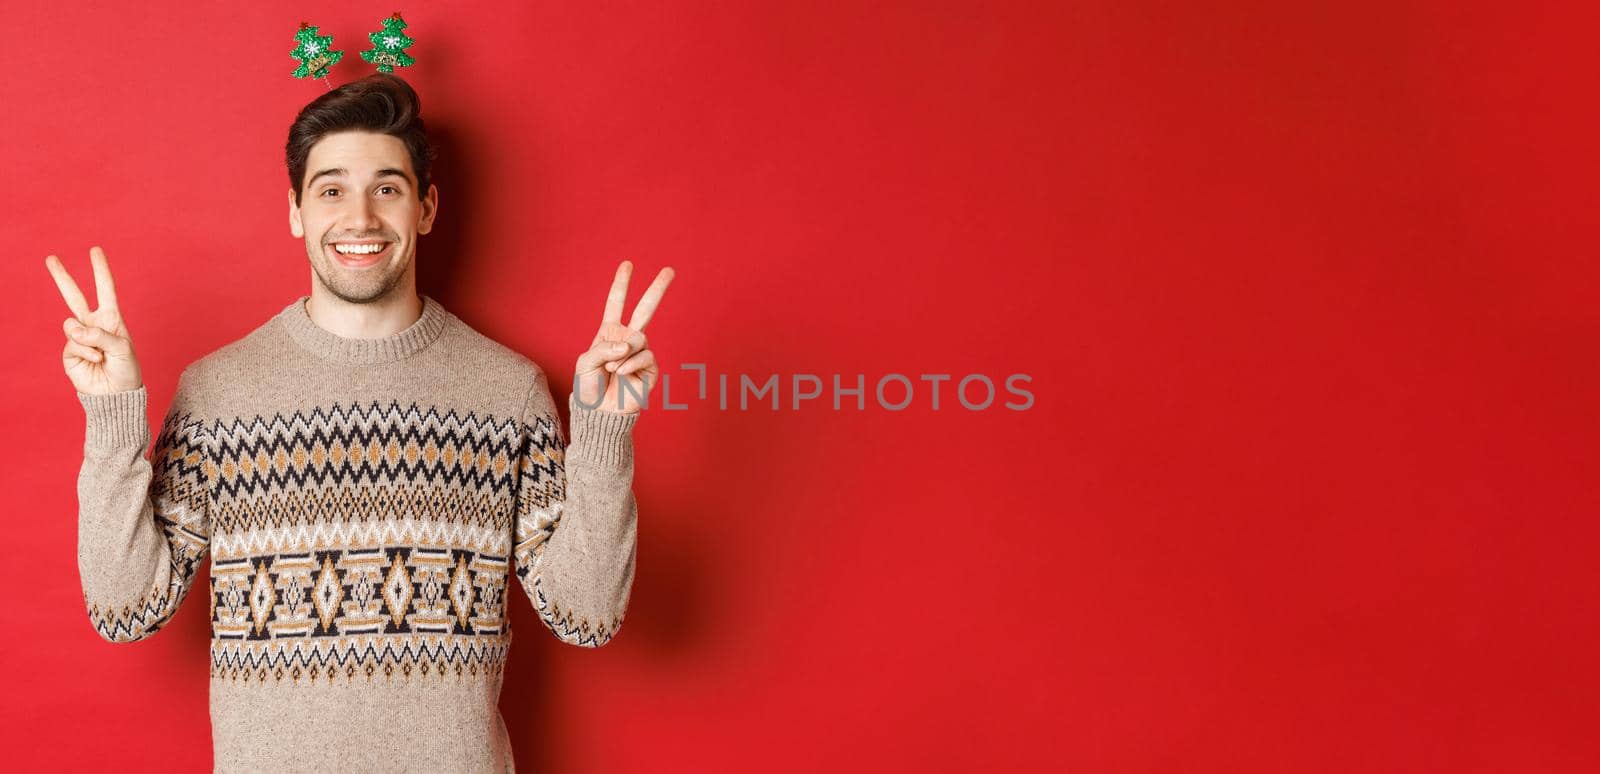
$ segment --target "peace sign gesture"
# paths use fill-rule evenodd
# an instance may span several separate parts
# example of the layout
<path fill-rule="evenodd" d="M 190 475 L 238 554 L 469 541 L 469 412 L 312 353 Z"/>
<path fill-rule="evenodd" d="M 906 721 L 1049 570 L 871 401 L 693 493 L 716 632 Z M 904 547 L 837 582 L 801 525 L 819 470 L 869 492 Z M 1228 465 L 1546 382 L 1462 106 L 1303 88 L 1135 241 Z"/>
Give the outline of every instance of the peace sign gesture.
<path fill-rule="evenodd" d="M 44 261 L 73 315 L 62 322 L 67 341 L 63 354 L 64 369 L 76 389 L 86 394 L 101 395 L 137 389 L 142 385 L 140 368 L 132 346 L 130 336 L 119 310 L 109 265 L 102 248 L 95 246 L 89 249 L 99 307 L 91 311 L 83 294 L 57 256 L 49 255 Z"/>
<path fill-rule="evenodd" d="M 589 349 L 577 359 L 574 393 L 580 407 L 591 407 L 612 413 L 637 414 L 648 401 L 649 392 L 657 380 L 659 368 L 642 331 L 653 315 L 674 275 L 672 267 L 663 268 L 641 298 L 626 326 L 620 323 L 632 270 L 631 261 L 624 260 L 618 268 L 608 295 L 601 325 Z"/>

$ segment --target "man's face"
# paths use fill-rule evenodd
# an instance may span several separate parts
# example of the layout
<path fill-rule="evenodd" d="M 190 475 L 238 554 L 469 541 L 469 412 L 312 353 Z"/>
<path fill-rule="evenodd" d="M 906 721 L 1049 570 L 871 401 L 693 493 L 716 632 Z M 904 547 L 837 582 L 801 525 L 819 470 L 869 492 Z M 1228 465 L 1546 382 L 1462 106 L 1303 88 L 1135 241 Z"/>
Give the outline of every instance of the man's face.
<path fill-rule="evenodd" d="M 399 138 L 379 133 L 348 131 L 323 136 L 310 150 L 300 204 L 296 207 L 293 190 L 289 192 L 290 220 L 292 235 L 303 238 L 311 265 L 320 282 L 338 298 L 355 304 L 382 300 L 402 286 L 413 269 L 417 236 L 430 232 L 437 204 L 437 190 L 431 184 L 425 199 L 418 201 L 416 179 L 406 147 Z"/>

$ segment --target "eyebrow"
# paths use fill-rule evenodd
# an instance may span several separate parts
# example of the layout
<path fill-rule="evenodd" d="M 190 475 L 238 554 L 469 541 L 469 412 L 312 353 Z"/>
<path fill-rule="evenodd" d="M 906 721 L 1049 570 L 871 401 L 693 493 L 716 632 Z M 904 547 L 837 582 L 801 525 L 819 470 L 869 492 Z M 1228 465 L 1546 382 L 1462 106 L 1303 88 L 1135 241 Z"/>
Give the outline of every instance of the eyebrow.
<path fill-rule="evenodd" d="M 334 177 L 347 176 L 349 171 L 345 168 L 327 168 L 316 172 L 308 181 L 306 185 L 308 190 L 320 178 L 326 176 Z M 408 183 L 412 182 L 410 177 L 402 170 L 394 168 L 382 168 L 374 176 L 374 180 L 389 177 L 400 177 Z"/>

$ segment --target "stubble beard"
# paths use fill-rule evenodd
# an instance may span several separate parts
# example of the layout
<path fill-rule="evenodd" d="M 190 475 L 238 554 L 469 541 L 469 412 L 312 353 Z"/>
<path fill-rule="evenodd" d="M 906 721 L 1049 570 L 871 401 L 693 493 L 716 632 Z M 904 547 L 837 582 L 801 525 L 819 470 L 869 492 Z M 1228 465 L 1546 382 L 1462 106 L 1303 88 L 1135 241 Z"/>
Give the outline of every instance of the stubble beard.
<path fill-rule="evenodd" d="M 353 304 L 367 304 L 385 300 L 395 293 L 400 285 L 409 264 L 396 267 L 391 263 L 385 263 L 381 269 L 381 276 L 374 276 L 372 269 L 362 270 L 360 278 L 352 278 L 351 273 L 337 264 L 337 260 L 322 253 L 311 261 L 314 271 L 325 288 L 342 301 Z M 313 249 L 321 251 L 324 247 L 319 243 Z"/>

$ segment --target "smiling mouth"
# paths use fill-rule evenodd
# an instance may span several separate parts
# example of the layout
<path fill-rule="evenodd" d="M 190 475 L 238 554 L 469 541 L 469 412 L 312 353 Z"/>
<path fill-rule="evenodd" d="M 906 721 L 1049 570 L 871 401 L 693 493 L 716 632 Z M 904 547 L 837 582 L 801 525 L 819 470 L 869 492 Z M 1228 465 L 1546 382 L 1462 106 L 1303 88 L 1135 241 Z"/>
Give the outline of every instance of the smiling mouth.
<path fill-rule="evenodd" d="M 377 242 L 363 241 L 361 242 L 344 242 L 328 244 L 325 248 L 340 265 L 350 268 L 363 268 L 376 265 L 387 259 L 393 251 L 394 242 Z M 375 252 L 361 252 L 362 251 L 381 244 L 381 248 Z M 339 247 L 358 248 L 349 252 L 340 252 Z"/>

